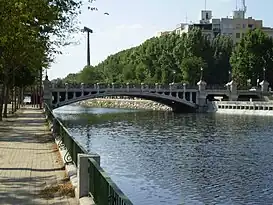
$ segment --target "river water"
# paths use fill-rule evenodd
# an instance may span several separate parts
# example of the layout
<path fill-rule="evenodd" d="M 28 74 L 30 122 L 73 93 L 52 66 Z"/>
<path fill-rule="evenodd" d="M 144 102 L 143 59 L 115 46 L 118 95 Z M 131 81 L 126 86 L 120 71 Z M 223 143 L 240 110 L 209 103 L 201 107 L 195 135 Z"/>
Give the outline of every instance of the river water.
<path fill-rule="evenodd" d="M 97 152 L 101 157 L 101 165 L 114 181 L 135 205 L 168 205 L 187 204 L 206 205 L 219 204 L 223 205 L 256 204 L 273 204 L 273 117 L 240 116 L 213 114 L 174 114 L 170 112 L 141 111 L 118 109 L 92 108 L 85 108 L 78 106 L 65 106 L 54 111 L 63 121 L 71 133 L 87 150 Z"/>

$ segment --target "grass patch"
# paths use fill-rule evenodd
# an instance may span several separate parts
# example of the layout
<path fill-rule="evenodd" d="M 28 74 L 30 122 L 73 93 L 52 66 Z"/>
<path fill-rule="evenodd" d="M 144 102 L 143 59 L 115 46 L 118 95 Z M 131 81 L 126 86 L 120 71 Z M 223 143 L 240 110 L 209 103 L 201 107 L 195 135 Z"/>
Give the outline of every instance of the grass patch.
<path fill-rule="evenodd" d="M 75 197 L 74 187 L 73 186 L 69 180 L 69 179 L 65 178 L 61 180 L 60 184 L 54 185 L 50 185 L 52 186 L 47 187 L 40 191 L 39 195 L 43 198 L 48 199 L 52 199 L 55 197 L 62 196 Z"/>

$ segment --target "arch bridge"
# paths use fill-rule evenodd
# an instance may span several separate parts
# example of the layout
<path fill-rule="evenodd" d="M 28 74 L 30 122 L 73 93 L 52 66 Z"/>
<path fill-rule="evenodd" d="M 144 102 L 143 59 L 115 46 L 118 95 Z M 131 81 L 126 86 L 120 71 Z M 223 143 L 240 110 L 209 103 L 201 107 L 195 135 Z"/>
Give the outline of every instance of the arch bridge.
<path fill-rule="evenodd" d="M 99 84 L 99 83 L 90 85 L 80 84 L 64 84 L 58 85 L 51 83 L 47 78 L 44 82 L 44 101 L 54 109 L 63 106 L 90 99 L 109 96 L 127 96 L 140 98 L 149 100 L 166 105 L 172 108 L 174 112 L 188 112 L 203 111 L 207 108 L 208 96 L 219 95 L 223 95 L 228 96 L 229 100 L 234 100 L 241 92 L 233 89 L 237 87 L 233 85 L 225 86 L 209 87 L 206 90 L 206 83 L 200 80 L 196 86 L 191 86 L 184 84 L 176 84 L 172 83 L 168 85 L 152 84 L 154 85 L 138 84 L 114 84 L 116 83 L 108 84 Z M 259 91 L 250 93 L 260 95 Z M 248 93 L 250 91 L 242 91 Z"/>

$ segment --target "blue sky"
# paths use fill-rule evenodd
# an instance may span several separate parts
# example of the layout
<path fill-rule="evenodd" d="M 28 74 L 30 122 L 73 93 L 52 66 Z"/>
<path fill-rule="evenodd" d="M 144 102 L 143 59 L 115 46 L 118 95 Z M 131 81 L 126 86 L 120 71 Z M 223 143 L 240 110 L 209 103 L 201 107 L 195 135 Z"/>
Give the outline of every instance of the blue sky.
<path fill-rule="evenodd" d="M 199 20 L 200 10 L 205 8 L 205 0 L 140 0 L 136 1 L 130 0 L 97 0 L 92 4 L 100 10 L 96 12 L 90 12 L 85 8 L 79 18 L 81 23 L 81 27 L 86 26 L 93 29 L 94 33 L 91 36 L 91 64 L 95 65 L 102 61 L 108 56 L 126 48 L 138 45 L 147 39 L 153 36 L 159 31 L 170 30 L 175 28 L 176 24 L 186 21 L 186 15 L 189 23 L 191 21 L 195 22 Z M 75 38 L 80 41 L 79 45 L 73 45 L 62 48 L 63 54 L 56 56 L 56 59 L 48 71 L 48 75 L 50 79 L 61 77 L 65 77 L 68 73 L 75 73 L 81 70 L 86 64 L 86 35 L 82 33 L 78 33 Z M 272 11 L 273 5 L 273 0 L 246 0 L 247 8 L 247 16 L 251 16 L 256 19 L 260 19 L 264 20 L 264 26 L 269 26 L 273 27 L 273 15 Z M 213 18 L 219 18 L 229 16 L 236 6 L 236 0 L 207 0 L 207 9 L 213 11 Z M 108 11 L 109 16 L 102 14 Z M 239 5 L 241 0 L 237 0 Z"/>

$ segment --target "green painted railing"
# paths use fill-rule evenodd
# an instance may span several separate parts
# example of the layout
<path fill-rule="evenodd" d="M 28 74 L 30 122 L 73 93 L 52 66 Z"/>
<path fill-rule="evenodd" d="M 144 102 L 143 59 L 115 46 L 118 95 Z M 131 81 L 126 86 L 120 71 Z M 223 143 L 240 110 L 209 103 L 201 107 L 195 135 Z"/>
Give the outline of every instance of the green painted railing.
<path fill-rule="evenodd" d="M 93 158 L 88 158 L 89 164 L 89 192 L 92 196 L 96 204 L 97 205 L 133 205 L 132 203 L 117 186 L 100 166 Z M 57 140 L 61 142 L 59 145 L 60 149 L 65 147 L 69 153 L 65 157 L 65 161 L 73 163 L 77 166 L 78 154 L 84 153 L 85 154 L 89 154 L 75 139 L 69 132 L 65 127 L 61 121 L 56 118 L 50 108 L 45 103 L 45 114 L 49 123 L 53 125 L 53 131 Z"/>

